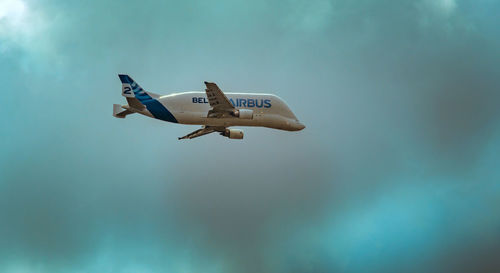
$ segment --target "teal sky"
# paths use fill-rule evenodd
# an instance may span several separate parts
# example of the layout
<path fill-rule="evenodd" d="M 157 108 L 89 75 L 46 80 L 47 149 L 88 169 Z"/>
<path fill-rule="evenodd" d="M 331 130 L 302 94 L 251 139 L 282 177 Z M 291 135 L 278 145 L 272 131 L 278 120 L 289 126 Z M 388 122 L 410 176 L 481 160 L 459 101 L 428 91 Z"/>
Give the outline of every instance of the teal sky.
<path fill-rule="evenodd" d="M 195 1 L 122 1 L 0 0 L 0 81 L 3 87 L 0 112 L 0 272 L 423 272 L 500 272 L 500 20 L 500 2 L 492 0 L 429 0 Z M 112 117 L 112 103 L 124 103 L 117 73 L 129 73 L 144 89 L 161 94 L 204 89 L 203 81 L 214 81 L 225 91 L 274 93 L 285 99 L 298 118 L 308 127 L 295 133 L 259 128 L 246 128 L 244 141 L 233 141 L 214 134 L 186 142 L 176 138 L 199 128 L 162 122 L 133 114 L 123 120 Z"/>

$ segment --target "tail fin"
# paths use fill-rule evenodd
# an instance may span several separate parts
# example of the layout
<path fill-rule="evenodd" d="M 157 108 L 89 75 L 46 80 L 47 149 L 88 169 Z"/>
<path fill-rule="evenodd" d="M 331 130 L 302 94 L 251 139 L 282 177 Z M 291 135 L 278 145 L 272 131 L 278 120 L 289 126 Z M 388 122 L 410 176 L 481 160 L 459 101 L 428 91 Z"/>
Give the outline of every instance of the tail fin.
<path fill-rule="evenodd" d="M 150 92 L 147 92 L 134 81 L 129 75 L 124 74 L 120 74 L 118 75 L 122 83 L 122 96 L 129 98 L 137 98 L 141 103 L 152 98 L 156 98 L 159 96 L 155 94 Z"/>
<path fill-rule="evenodd" d="M 138 85 L 130 76 L 123 74 L 119 74 L 119 77 L 122 83 L 122 95 L 126 98 L 129 105 L 131 111 L 141 113 L 158 119 L 177 123 L 178 122 L 171 112 L 166 109 L 164 105 L 157 100 L 160 96 L 151 92 L 147 92 Z"/>

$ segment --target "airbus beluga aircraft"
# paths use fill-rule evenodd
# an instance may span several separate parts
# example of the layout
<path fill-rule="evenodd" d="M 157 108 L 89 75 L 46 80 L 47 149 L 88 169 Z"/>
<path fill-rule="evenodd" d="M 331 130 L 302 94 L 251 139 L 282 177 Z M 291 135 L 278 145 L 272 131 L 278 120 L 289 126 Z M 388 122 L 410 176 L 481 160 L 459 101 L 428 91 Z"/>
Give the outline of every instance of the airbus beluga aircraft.
<path fill-rule="evenodd" d="M 285 102 L 275 95 L 269 94 L 239 93 L 223 93 L 215 83 L 205 82 L 206 87 L 205 92 L 184 92 L 161 96 L 144 90 L 128 75 L 118 74 L 122 84 L 122 94 L 127 100 L 127 105 L 113 104 L 113 116 L 124 119 L 128 114 L 138 113 L 153 118 L 174 123 L 199 125 L 203 127 L 178 139 L 190 139 L 215 132 L 219 132 L 223 136 L 233 139 L 243 139 L 243 131 L 236 129 L 228 129 L 232 126 L 257 126 L 290 131 L 298 131 L 305 128 L 288 107 Z"/>

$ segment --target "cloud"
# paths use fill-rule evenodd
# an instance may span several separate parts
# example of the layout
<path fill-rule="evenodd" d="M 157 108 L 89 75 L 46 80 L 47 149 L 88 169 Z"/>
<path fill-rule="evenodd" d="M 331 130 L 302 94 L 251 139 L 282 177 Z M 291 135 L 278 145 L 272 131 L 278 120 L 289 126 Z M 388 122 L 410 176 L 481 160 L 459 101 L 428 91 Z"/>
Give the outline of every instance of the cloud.
<path fill-rule="evenodd" d="M 4 20 L 9 24 L 14 25 L 18 24 L 24 19 L 26 11 L 26 4 L 21 0 L 5 0 L 1 2 L 0 3 L 0 20 Z"/>
<path fill-rule="evenodd" d="M 10 43 L 10 46 L 18 45 L 24 47 L 29 46 L 30 39 L 35 35 L 38 30 L 40 21 L 36 18 L 37 14 L 30 9 L 27 3 L 22 0 L 3 0 L 0 4 L 0 37 L 3 41 L 2 51 L 8 50 L 7 49 L 6 43 Z"/>
<path fill-rule="evenodd" d="M 440 0 L 438 1 L 426 1 L 426 4 L 431 6 L 436 9 L 440 11 L 445 15 L 448 16 L 455 11 L 457 5 L 455 0 Z"/>
<path fill-rule="evenodd" d="M 34 71 L 38 74 L 54 74 L 59 73 L 65 61 L 65 57 L 59 54 L 60 45 L 57 39 L 59 27 L 61 23 L 59 16 L 56 14 L 49 14 L 47 8 L 39 2 L 20 0 L 2 0 L 0 4 L 0 52 L 5 63 L 10 62 L 24 71 L 30 73 Z M 52 68 L 47 69 L 48 65 Z"/>
<path fill-rule="evenodd" d="M 462 240 L 479 252 L 495 251 L 499 220 L 493 208 L 498 207 L 498 121 L 497 36 L 493 35 L 495 13 L 474 17 L 476 7 L 464 1 L 421 1 L 338 1 L 286 2 L 256 1 L 251 4 L 231 1 L 218 3 L 133 1 L 125 3 L 93 1 L 83 3 L 11 1 L 0 22 L 1 27 L 16 21 L 21 31 L 0 34 L 9 47 L 1 56 L 0 69 L 7 80 L 3 84 L 7 93 L 0 117 L 3 126 L 0 162 L 0 246 L 0 271 L 30 270 L 71 272 L 81 268 L 91 271 L 190 271 L 211 270 L 215 272 L 351 272 L 412 270 L 430 272 L 437 268 L 454 268 L 458 263 L 495 265 L 494 255 L 474 255 L 467 260 Z M 145 88 L 158 93 L 203 89 L 202 80 L 216 80 L 224 90 L 274 92 L 284 98 L 307 128 L 299 134 L 247 127 L 244 142 L 234 142 L 212 135 L 189 142 L 177 142 L 174 138 L 195 129 L 190 126 L 176 126 L 134 115 L 118 121 L 110 116 L 110 105 L 121 101 L 117 72 L 130 73 Z"/>

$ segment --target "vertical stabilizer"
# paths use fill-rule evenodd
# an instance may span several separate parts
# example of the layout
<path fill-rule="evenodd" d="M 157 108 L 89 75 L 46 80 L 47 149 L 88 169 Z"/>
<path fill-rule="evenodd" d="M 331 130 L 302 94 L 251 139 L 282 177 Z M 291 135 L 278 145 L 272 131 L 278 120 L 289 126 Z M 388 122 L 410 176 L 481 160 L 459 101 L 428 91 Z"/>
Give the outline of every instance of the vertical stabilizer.
<path fill-rule="evenodd" d="M 120 74 L 119 77 L 122 83 L 122 96 L 130 98 L 135 98 L 135 96 L 132 87 L 132 83 L 135 83 L 128 75 L 124 75 Z"/>

